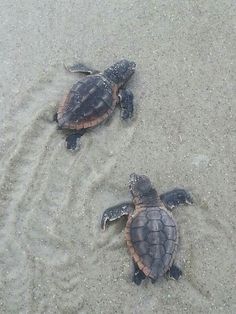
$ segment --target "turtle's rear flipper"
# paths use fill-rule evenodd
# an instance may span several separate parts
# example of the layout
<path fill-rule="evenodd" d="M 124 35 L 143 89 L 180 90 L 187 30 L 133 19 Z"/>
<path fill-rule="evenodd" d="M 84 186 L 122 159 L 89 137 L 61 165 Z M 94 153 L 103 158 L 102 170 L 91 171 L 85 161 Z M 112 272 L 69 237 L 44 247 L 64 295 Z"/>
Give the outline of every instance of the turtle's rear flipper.
<path fill-rule="evenodd" d="M 140 285 L 143 279 L 144 280 L 146 278 L 145 274 L 141 271 L 135 262 L 134 263 L 134 269 L 133 280 L 132 278 L 133 282 L 137 285 Z"/>
<path fill-rule="evenodd" d="M 176 265 L 172 265 L 168 273 L 169 277 L 170 278 L 176 280 L 177 280 L 181 277 L 183 273 L 181 269 L 177 266 Z"/>
<path fill-rule="evenodd" d="M 53 116 L 53 120 L 54 122 L 58 122 L 58 113 L 55 113 Z"/>
<path fill-rule="evenodd" d="M 86 65 L 79 63 L 75 64 L 71 66 L 68 66 L 64 65 L 65 69 L 70 72 L 73 73 L 81 73 L 89 75 L 90 74 L 95 74 L 100 72 L 98 71 L 86 66 Z"/>
<path fill-rule="evenodd" d="M 78 141 L 81 136 L 84 135 L 85 131 L 84 129 L 80 130 L 79 132 L 71 134 L 68 137 L 67 135 L 66 141 L 66 145 L 67 149 L 74 150 L 77 148 L 78 148 Z"/>

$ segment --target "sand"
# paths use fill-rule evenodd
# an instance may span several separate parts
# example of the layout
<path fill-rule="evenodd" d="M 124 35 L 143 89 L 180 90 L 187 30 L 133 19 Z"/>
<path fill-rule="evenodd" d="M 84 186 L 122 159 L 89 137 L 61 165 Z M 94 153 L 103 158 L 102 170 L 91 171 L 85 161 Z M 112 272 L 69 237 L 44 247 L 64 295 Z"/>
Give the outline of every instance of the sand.
<path fill-rule="evenodd" d="M 8 0 L 0 3 L 1 21 L 1 59 L 0 172 L 0 313 L 236 313 L 236 288 L 235 181 L 236 177 L 235 158 L 236 154 L 235 121 L 236 116 L 235 101 L 235 3 L 231 1 L 147 1 L 85 1 L 61 0 L 56 2 L 27 0 L 19 2 Z M 148 281 L 137 287 L 131 281 L 132 265 L 124 239 L 125 218 L 110 225 L 106 232 L 100 231 L 100 219 L 103 209 L 129 199 L 128 178 L 131 171 L 148 175 L 160 193 L 176 186 L 187 187 L 193 194 L 195 205 L 178 207 L 173 213 L 178 224 L 180 244 L 176 261 L 185 274 L 178 282 L 163 279 L 153 285 Z M 120 120 L 118 108 L 109 122 L 89 132 L 82 138 L 80 151 L 72 153 L 65 149 L 65 132 L 58 131 L 52 117 L 62 96 L 80 76 L 67 73 L 63 67 L 63 63 L 83 62 L 99 69 L 103 69 L 121 58 L 127 58 L 137 63 L 137 70 L 128 85 L 135 95 L 135 114 L 132 121 L 125 123 Z"/>

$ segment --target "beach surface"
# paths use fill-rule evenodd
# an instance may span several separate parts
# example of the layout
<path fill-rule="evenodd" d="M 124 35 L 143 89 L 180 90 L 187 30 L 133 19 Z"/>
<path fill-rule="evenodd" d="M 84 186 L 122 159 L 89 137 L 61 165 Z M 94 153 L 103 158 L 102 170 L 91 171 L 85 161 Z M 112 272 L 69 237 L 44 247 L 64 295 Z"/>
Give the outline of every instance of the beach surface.
<path fill-rule="evenodd" d="M 1 27 L 0 128 L 0 313 L 133 313 L 236 313 L 236 159 L 235 53 L 236 49 L 235 22 L 236 9 L 234 1 L 134 1 L 62 0 L 54 2 L 26 0 L 19 2 L 11 0 L 0 2 Z M 178 282 L 163 278 L 155 284 L 145 280 L 139 287 L 132 283 L 132 264 L 124 238 L 125 218 L 110 224 L 104 233 L 100 228 L 100 221 L 103 210 L 120 202 L 132 200 L 128 188 L 129 175 L 133 172 L 148 175 L 160 193 L 177 186 L 186 187 L 193 195 L 195 205 L 176 208 L 173 213 L 178 225 L 180 241 L 176 263 L 183 269 L 183 275 Z M 127 86 L 134 92 L 135 114 L 130 122 L 121 121 L 119 107 L 108 122 L 88 132 L 82 137 L 80 151 L 68 152 L 65 147 L 66 132 L 58 130 L 52 118 L 62 97 L 82 75 L 68 73 L 62 65 L 79 61 L 101 70 L 123 58 L 135 61 L 138 68 Z"/>

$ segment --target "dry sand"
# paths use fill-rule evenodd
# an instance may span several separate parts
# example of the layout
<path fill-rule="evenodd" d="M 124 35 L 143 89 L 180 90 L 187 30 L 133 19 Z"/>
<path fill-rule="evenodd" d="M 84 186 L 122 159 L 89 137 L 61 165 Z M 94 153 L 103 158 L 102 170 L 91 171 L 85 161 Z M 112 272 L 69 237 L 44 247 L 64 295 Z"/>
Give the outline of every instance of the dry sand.
<path fill-rule="evenodd" d="M 235 122 L 236 115 L 234 90 L 235 76 L 235 1 L 147 1 L 108 1 L 80 0 L 40 1 L 26 0 L 17 2 L 10 0 L 0 2 L 1 26 L 1 59 L 0 172 L 0 313 L 232 313 L 236 313 L 236 291 L 235 178 L 236 135 Z M 149 281 L 138 287 L 131 282 L 132 265 L 124 240 L 124 219 L 109 226 L 105 233 L 101 232 L 99 224 L 102 211 L 112 205 L 131 198 L 128 191 L 128 176 L 132 171 L 149 175 L 160 192 L 176 186 L 191 188 L 195 201 L 194 206 L 177 208 L 174 213 L 180 231 L 180 247 L 177 261 L 185 273 L 179 282 L 164 279 L 153 285 Z M 52 120 L 58 101 L 79 76 L 66 73 L 62 65 L 77 60 L 101 69 L 124 57 L 136 61 L 138 69 L 129 84 L 135 95 L 135 117 L 131 123 L 125 124 L 120 120 L 118 108 L 109 122 L 87 133 L 82 139 L 80 152 L 69 153 L 64 147 L 65 133 L 57 130 Z"/>

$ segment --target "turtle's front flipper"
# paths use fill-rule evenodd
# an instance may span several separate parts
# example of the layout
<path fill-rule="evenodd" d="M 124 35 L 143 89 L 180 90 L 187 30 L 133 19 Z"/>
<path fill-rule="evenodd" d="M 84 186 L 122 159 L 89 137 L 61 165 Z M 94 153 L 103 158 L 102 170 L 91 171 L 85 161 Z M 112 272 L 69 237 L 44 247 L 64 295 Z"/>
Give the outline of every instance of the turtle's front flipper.
<path fill-rule="evenodd" d="M 105 210 L 102 216 L 101 223 L 101 227 L 104 231 L 105 229 L 107 220 L 108 221 L 113 221 L 121 217 L 121 216 L 128 215 L 134 211 L 134 207 L 133 203 L 130 203 L 126 202 L 128 203 L 123 203 L 109 208 Z"/>
<path fill-rule="evenodd" d="M 126 120 L 132 117 L 133 115 L 133 94 L 130 90 L 126 89 L 123 89 L 122 91 L 121 89 L 118 95 L 120 99 L 121 111 L 121 118 L 124 120 Z"/>
<path fill-rule="evenodd" d="M 179 188 L 175 188 L 174 190 L 161 194 L 160 197 L 161 200 L 167 208 L 171 210 L 175 207 L 179 205 L 188 204 L 193 204 L 193 201 L 191 196 L 186 190 Z"/>
<path fill-rule="evenodd" d="M 134 267 L 133 280 L 132 278 L 133 282 L 137 285 L 140 285 L 143 279 L 144 280 L 146 278 L 145 274 L 139 269 L 138 265 L 134 262 L 133 261 L 134 265 Z"/>
<path fill-rule="evenodd" d="M 71 66 L 68 66 L 64 65 L 65 69 L 70 72 L 73 73 L 78 73 L 89 74 L 87 75 L 91 74 L 95 74 L 100 72 L 80 63 L 78 63 Z"/>
<path fill-rule="evenodd" d="M 83 134 L 84 136 L 85 130 L 83 129 L 81 130 L 76 133 L 70 134 L 66 139 L 66 143 L 67 149 L 74 150 L 77 148 L 78 144 L 78 140 Z"/>
<path fill-rule="evenodd" d="M 176 280 L 178 280 L 182 275 L 182 270 L 177 266 L 173 264 L 169 270 L 168 272 L 169 278 Z"/>

